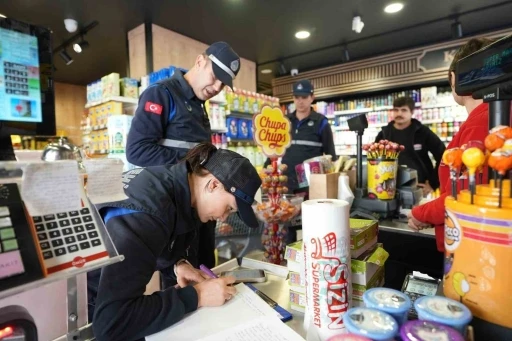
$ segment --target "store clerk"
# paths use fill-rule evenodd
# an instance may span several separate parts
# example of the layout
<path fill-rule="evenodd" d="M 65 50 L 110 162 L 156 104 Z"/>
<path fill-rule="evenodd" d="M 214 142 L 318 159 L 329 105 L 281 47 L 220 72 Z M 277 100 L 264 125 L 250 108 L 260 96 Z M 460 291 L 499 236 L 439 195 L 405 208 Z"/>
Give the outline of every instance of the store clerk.
<path fill-rule="evenodd" d="M 131 125 L 127 140 L 126 153 L 128 162 L 141 167 L 169 164 L 175 164 L 184 157 L 188 150 L 199 143 L 212 140 L 209 120 L 204 107 L 204 102 L 218 94 L 225 85 L 233 88 L 233 81 L 240 69 L 240 58 L 226 42 L 216 42 L 206 49 L 205 53 L 198 55 L 195 60 L 192 68 L 184 74 L 181 70 L 176 69 L 172 77 L 152 85 L 141 94 L 138 107 Z M 215 247 L 215 228 L 216 222 L 208 222 L 198 237 L 200 250 L 197 260 L 190 259 L 192 263 L 213 267 L 215 263 L 214 251 Z M 164 283 L 167 285 L 175 283 Z"/>
<path fill-rule="evenodd" d="M 202 272 L 194 268 L 186 261 L 192 239 L 205 222 L 213 220 L 225 220 L 227 216 L 236 211 L 245 224 L 252 227 L 259 226 L 252 208 L 254 196 L 261 184 L 259 175 L 249 160 L 232 151 L 217 149 L 209 143 L 202 143 L 190 150 L 183 161 L 175 165 L 156 166 L 133 170 L 125 174 L 123 182 L 128 199 L 101 205 L 99 209 L 111 238 L 119 253 L 125 256 L 124 261 L 103 268 L 98 286 L 93 323 L 93 331 L 98 341 L 138 340 L 169 327 L 183 318 L 185 314 L 204 306 L 221 306 L 236 293 L 233 277 L 210 279 Z M 155 270 L 160 270 L 164 275 L 176 278 L 180 288 L 172 287 L 144 296 L 146 286 Z"/>

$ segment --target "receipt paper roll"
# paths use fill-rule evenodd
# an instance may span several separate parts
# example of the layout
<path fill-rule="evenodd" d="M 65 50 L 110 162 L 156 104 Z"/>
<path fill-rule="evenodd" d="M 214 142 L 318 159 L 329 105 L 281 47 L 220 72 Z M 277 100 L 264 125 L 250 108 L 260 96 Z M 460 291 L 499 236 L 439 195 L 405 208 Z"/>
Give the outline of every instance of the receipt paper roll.
<path fill-rule="evenodd" d="M 302 203 L 302 214 L 303 248 L 305 260 L 306 295 L 306 308 L 304 324 L 305 328 L 314 327 L 321 339 L 325 340 L 331 336 L 339 334 L 344 331 L 343 315 L 350 308 L 352 292 L 350 266 L 351 259 L 350 246 L 349 204 L 346 200 L 323 199 L 309 200 Z"/>

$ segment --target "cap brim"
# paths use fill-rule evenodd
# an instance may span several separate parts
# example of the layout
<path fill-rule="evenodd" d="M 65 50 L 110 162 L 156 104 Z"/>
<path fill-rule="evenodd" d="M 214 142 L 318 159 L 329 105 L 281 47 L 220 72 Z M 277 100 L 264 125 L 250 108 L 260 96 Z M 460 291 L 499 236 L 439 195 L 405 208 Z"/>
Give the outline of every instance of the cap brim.
<path fill-rule="evenodd" d="M 314 94 L 311 92 L 293 92 L 293 95 L 296 96 L 308 96 Z"/>
<path fill-rule="evenodd" d="M 259 227 L 259 223 L 251 205 L 249 205 L 244 201 L 235 196 L 238 210 L 238 214 L 239 216 L 245 224 L 251 228 L 255 228 Z"/>
<path fill-rule="evenodd" d="M 230 75 L 223 70 L 213 62 L 212 63 L 213 71 L 216 78 L 222 82 L 225 85 L 231 88 L 233 87 L 233 80 Z"/>

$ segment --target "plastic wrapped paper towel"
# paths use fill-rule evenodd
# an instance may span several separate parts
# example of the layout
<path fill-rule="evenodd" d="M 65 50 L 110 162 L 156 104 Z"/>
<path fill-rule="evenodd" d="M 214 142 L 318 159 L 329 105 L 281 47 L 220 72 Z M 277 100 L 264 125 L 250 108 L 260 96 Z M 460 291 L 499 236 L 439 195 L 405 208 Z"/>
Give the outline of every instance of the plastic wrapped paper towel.
<path fill-rule="evenodd" d="M 317 200 L 309 200 L 302 203 L 303 248 L 305 261 L 306 295 L 306 308 L 304 326 L 308 331 L 308 340 L 313 339 L 325 340 L 329 337 L 344 332 L 343 316 L 350 306 L 352 293 L 350 267 L 350 244 L 349 203 L 343 200 L 319 199 Z M 309 334 L 317 334 L 310 338 Z"/>

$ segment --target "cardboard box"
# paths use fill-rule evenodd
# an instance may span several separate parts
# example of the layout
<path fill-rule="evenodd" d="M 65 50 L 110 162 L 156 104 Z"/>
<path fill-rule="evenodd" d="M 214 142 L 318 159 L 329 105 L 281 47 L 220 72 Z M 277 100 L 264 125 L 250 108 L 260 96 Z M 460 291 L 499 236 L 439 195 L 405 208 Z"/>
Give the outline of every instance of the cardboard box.
<path fill-rule="evenodd" d="M 363 248 L 376 238 L 378 233 L 378 221 L 374 220 L 360 219 L 356 219 L 350 218 L 351 238 L 351 251 L 355 251 Z M 355 257 L 359 256 L 360 254 L 356 256 Z"/>
<path fill-rule="evenodd" d="M 110 153 L 125 153 L 126 144 L 128 135 L 133 117 L 134 116 L 122 115 L 116 115 L 108 118 L 108 142 Z"/>
<path fill-rule="evenodd" d="M 374 247 L 367 251 L 357 258 L 351 260 L 352 282 L 353 284 L 366 285 L 381 268 L 383 268 L 385 262 L 390 255 L 383 249 L 383 245 L 379 243 L 374 246 Z"/>
<path fill-rule="evenodd" d="M 310 174 L 309 193 L 309 199 L 338 199 L 338 180 L 341 173 L 331 173 L 329 174 Z M 355 189 L 356 181 L 356 170 L 350 170 L 349 172 L 343 172 L 349 176 L 349 185 L 352 191 L 356 190 Z"/>
<path fill-rule="evenodd" d="M 302 251 L 303 243 L 302 239 L 286 246 L 285 252 L 284 259 L 289 260 L 291 260 L 299 263 L 304 262 L 304 255 Z"/>
<path fill-rule="evenodd" d="M 359 300 L 362 304 L 364 292 L 372 288 L 384 286 L 385 274 L 385 270 L 383 266 L 381 266 L 366 285 L 352 284 L 352 306 L 359 306 L 353 303 Z"/>
<path fill-rule="evenodd" d="M 304 309 L 306 305 L 306 297 L 305 293 L 300 293 L 290 290 L 290 295 L 289 293 L 290 301 L 290 306 L 296 306 L 296 307 Z"/>

